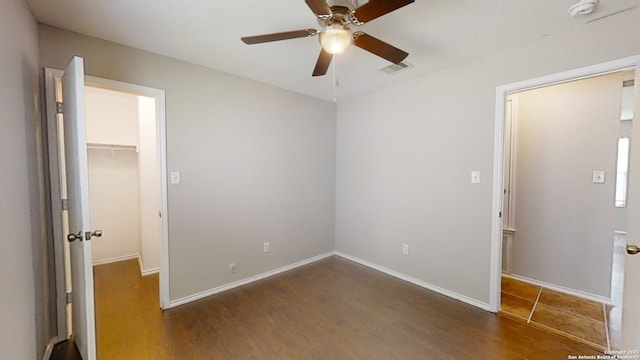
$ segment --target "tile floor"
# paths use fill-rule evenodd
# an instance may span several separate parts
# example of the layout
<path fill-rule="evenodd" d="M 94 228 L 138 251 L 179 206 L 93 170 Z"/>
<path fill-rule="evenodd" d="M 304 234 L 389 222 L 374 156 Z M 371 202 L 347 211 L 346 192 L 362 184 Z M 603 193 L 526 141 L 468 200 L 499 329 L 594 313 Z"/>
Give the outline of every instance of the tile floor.
<path fill-rule="evenodd" d="M 580 298 L 503 276 L 502 285 L 501 314 L 513 318 L 524 321 L 532 325 L 587 344 L 601 350 L 611 348 L 608 334 L 606 312 L 610 310 L 609 306 L 593 301 Z"/>

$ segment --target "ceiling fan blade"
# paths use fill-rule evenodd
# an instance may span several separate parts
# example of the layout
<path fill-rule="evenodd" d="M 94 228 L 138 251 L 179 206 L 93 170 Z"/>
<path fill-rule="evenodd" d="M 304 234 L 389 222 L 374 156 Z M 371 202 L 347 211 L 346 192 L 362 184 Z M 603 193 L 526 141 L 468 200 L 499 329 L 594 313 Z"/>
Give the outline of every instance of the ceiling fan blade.
<path fill-rule="evenodd" d="M 321 52 L 318 58 L 315 68 L 313 72 L 313 76 L 322 76 L 326 74 L 333 57 L 333 54 L 332 54 L 328 52 L 321 48 Z"/>
<path fill-rule="evenodd" d="M 395 64 L 402 62 L 409 54 L 408 53 L 393 46 L 376 38 L 362 32 L 355 32 L 353 42 L 354 45 L 381 57 Z"/>
<path fill-rule="evenodd" d="M 360 22 L 365 23 L 412 3 L 416 0 L 370 0 L 369 2 L 361 6 L 356 9 L 354 15 Z"/>
<path fill-rule="evenodd" d="M 326 0 L 305 0 L 305 1 L 308 6 L 316 16 L 324 16 L 328 17 L 331 16 L 332 12 Z"/>
<path fill-rule="evenodd" d="M 296 38 L 309 37 L 316 35 L 318 31 L 314 29 L 307 29 L 303 30 L 274 33 L 254 36 L 248 36 L 240 38 L 246 44 L 255 44 L 276 41 L 292 39 Z"/>

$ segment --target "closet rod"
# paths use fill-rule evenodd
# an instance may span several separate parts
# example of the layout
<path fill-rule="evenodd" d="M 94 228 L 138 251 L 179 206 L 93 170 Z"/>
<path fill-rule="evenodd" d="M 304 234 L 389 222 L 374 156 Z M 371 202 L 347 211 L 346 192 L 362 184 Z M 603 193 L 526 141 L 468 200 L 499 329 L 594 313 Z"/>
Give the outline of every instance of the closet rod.
<path fill-rule="evenodd" d="M 123 145 L 109 144 L 87 143 L 87 148 L 90 149 L 116 150 L 133 151 L 138 151 L 138 147 L 135 145 Z"/>

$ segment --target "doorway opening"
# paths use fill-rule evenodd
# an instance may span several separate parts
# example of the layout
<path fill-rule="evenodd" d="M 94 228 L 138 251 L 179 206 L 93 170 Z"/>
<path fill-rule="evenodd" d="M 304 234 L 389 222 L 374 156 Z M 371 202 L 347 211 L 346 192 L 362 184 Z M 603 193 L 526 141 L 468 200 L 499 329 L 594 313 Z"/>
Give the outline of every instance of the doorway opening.
<path fill-rule="evenodd" d="M 103 238 L 93 238 L 92 258 L 94 266 L 116 261 L 134 259 L 142 275 L 158 276 L 157 295 L 159 308 L 166 308 L 169 300 L 168 283 L 168 242 L 165 119 L 165 95 L 163 90 L 155 89 L 101 78 L 86 76 L 85 81 L 87 123 L 87 154 L 90 182 L 91 210 L 95 215 L 91 222 L 92 227 L 103 230 Z M 71 318 L 71 305 L 67 304 L 71 291 L 71 266 L 69 260 L 69 245 L 65 235 L 69 232 L 65 207 L 66 191 L 64 148 L 64 131 L 60 109 L 62 90 L 61 81 L 64 71 L 45 68 L 45 87 L 48 122 L 49 165 L 51 177 L 52 215 L 53 219 L 58 325 L 58 340 L 69 338 L 73 333 Z"/>
<path fill-rule="evenodd" d="M 87 150 L 92 228 L 103 229 L 104 235 L 100 240 L 93 243 L 92 261 L 94 266 L 133 259 L 137 260 L 142 276 L 159 272 L 160 264 L 161 223 L 159 214 L 160 210 L 160 184 L 156 158 L 157 137 L 156 133 L 155 98 L 87 85 L 85 91 L 87 130 Z"/>
<path fill-rule="evenodd" d="M 496 139 L 494 151 L 494 216 L 492 244 L 492 279 L 491 308 L 496 312 L 507 309 L 510 315 L 551 331 L 562 316 L 578 313 L 579 320 L 589 324 L 589 331 L 581 332 L 578 325 L 567 326 L 574 334 L 562 334 L 606 349 L 614 347 L 610 325 L 615 325 L 612 309 L 620 311 L 624 254 L 625 210 L 617 205 L 618 190 L 628 185 L 620 183 L 620 169 L 615 162 L 619 154 L 619 139 L 629 139 L 632 126 L 622 118 L 621 96 L 635 76 L 636 57 L 606 63 L 497 88 L 496 113 Z M 596 335 L 586 333 L 602 324 L 601 334 Z M 609 81 L 608 90 L 603 92 L 603 82 Z M 556 311 L 547 317 L 548 311 Z"/>

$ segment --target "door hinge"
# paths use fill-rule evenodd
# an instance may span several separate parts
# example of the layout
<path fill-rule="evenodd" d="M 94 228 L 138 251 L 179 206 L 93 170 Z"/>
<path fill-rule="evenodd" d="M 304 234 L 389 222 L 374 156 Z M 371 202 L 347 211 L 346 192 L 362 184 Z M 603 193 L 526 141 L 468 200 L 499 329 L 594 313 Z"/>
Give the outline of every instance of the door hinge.
<path fill-rule="evenodd" d="M 56 113 L 59 114 L 63 114 L 63 103 L 61 102 L 56 102 Z"/>
<path fill-rule="evenodd" d="M 61 209 L 64 210 L 68 210 L 68 199 L 61 199 Z"/>
<path fill-rule="evenodd" d="M 72 302 L 72 292 L 67 292 L 65 295 L 66 304 L 71 304 Z"/>
<path fill-rule="evenodd" d="M 502 218 L 502 211 L 500 211 L 499 214 L 499 218 Z"/>

